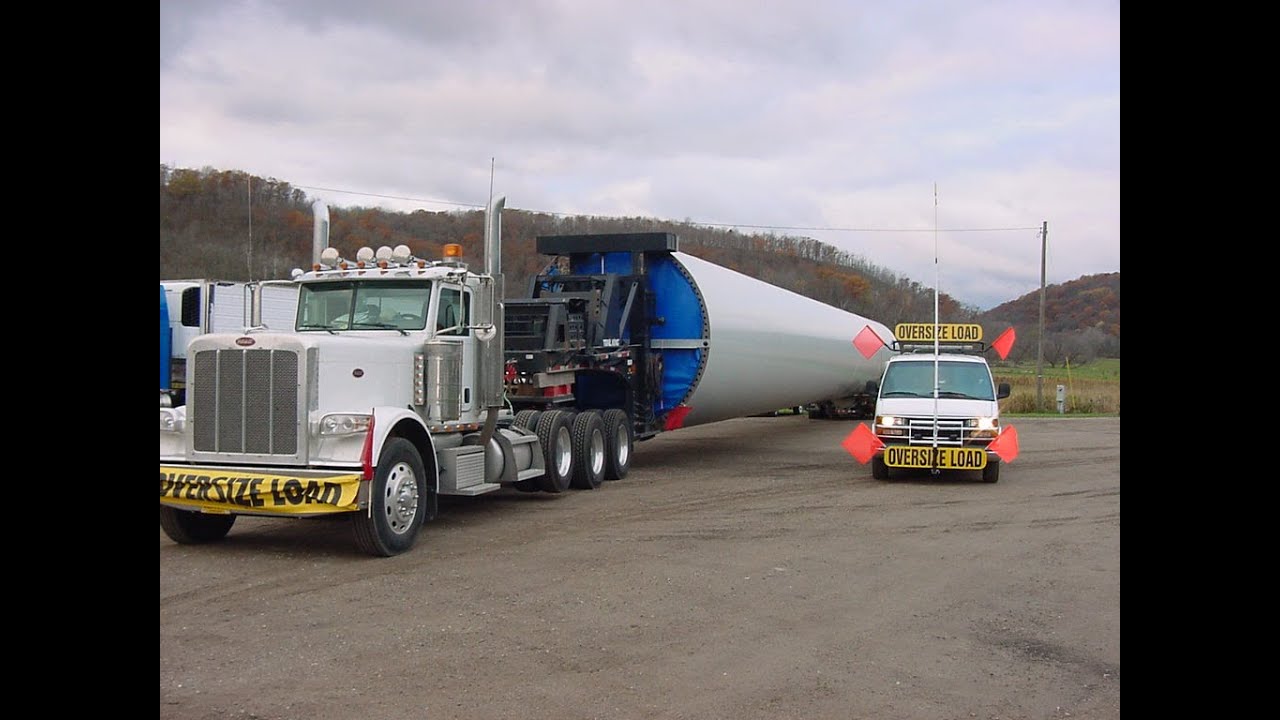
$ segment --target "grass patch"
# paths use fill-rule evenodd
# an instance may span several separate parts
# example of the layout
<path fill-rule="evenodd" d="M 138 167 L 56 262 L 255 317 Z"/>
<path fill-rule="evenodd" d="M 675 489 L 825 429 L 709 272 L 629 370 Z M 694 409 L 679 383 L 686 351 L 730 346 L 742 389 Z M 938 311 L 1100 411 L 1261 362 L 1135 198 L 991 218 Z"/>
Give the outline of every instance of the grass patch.
<path fill-rule="evenodd" d="M 1057 385 L 1063 385 L 1066 391 L 1065 414 L 1076 415 L 1120 415 L 1120 359 L 1100 359 L 1078 367 L 1043 367 L 1042 393 L 1043 405 L 1037 409 L 1036 367 L 1034 362 L 1013 364 L 992 363 L 992 373 L 997 383 L 1006 382 L 1011 386 L 1011 395 L 1000 402 L 1002 414 L 1057 414 Z"/>

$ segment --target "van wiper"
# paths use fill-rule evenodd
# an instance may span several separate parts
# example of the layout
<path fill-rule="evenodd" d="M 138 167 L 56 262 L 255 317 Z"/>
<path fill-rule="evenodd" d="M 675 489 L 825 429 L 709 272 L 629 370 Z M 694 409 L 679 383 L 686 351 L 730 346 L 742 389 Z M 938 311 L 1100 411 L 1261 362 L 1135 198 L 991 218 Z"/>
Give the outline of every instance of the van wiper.
<path fill-rule="evenodd" d="M 939 391 L 939 397 L 943 397 L 980 400 L 985 398 L 970 395 L 966 393 L 955 391 Z"/>
<path fill-rule="evenodd" d="M 889 391 L 881 393 L 882 397 L 896 396 L 911 397 L 925 397 L 925 396 L 915 392 L 898 390 L 899 391 Z"/>

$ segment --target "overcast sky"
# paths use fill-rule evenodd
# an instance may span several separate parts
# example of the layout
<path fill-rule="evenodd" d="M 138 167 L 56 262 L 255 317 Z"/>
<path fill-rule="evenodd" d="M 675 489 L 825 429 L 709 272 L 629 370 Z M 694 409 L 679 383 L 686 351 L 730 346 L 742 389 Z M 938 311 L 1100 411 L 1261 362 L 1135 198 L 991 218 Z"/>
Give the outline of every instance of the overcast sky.
<path fill-rule="evenodd" d="M 484 205 L 492 193 L 507 196 L 507 207 L 554 213 L 652 217 L 816 238 L 929 287 L 984 310 L 1040 288 L 1042 223 L 1047 223 L 1046 281 L 1051 284 L 1120 269 L 1120 13 L 1118 0 L 655 0 L 650 2 L 602 0 L 160 0 L 160 162 L 177 168 L 239 170 L 289 183 L 334 207 L 446 210 Z"/>

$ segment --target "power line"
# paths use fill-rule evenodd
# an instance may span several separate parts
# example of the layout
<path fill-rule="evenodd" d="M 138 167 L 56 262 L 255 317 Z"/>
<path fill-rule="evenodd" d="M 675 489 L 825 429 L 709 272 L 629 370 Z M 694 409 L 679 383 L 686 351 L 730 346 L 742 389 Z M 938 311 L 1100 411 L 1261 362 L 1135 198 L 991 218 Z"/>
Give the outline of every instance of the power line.
<path fill-rule="evenodd" d="M 756 230 L 812 231 L 831 232 L 871 232 L 880 233 L 899 232 L 903 233 L 934 232 L 992 232 L 1040 230 L 1040 226 L 983 228 L 869 228 L 822 226 L 791 226 L 718 222 L 658 220 L 677 224 L 727 228 L 740 228 Z M 299 188 L 368 197 L 445 205 L 478 209 L 483 209 L 484 205 L 415 197 L 388 195 L 314 186 L 294 185 Z M 564 217 L 581 217 L 583 213 L 572 213 L 512 207 L 508 209 Z"/>
<path fill-rule="evenodd" d="M 463 203 L 441 200 L 379 194 L 322 187 L 317 186 L 297 185 L 293 187 L 329 192 L 352 195 L 409 201 L 414 202 L 431 203 L 464 207 L 483 209 L 484 205 L 468 203 Z"/>

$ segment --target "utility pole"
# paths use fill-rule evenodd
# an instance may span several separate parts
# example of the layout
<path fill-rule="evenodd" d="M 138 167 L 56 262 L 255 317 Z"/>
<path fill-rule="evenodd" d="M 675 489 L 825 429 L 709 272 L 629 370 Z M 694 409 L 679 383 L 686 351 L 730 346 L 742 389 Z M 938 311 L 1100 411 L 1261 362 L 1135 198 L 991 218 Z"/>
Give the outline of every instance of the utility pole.
<path fill-rule="evenodd" d="M 1045 261 L 1047 242 L 1047 221 L 1043 221 L 1042 228 L 1041 278 L 1039 308 L 1039 322 L 1036 391 L 1036 406 L 1037 412 L 1043 411 L 1043 358 L 1045 323 L 1045 281 L 1046 277 L 1045 270 L 1046 266 Z"/>

